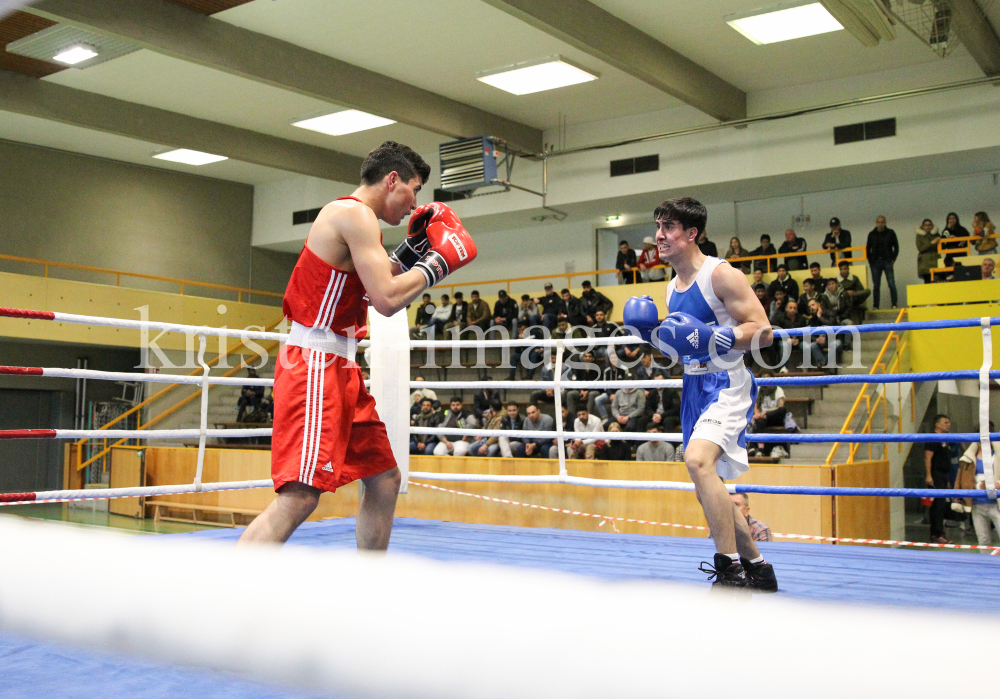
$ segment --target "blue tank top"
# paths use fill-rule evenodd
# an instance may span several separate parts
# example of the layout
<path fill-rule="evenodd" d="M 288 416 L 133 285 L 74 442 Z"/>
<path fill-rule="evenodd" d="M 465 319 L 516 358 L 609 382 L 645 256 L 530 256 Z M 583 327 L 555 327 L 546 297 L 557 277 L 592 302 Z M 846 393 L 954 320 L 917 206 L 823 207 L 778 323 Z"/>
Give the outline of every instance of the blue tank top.
<path fill-rule="evenodd" d="M 677 278 L 672 279 L 668 285 L 666 293 L 666 304 L 668 313 L 684 312 L 711 326 L 724 326 L 735 327 L 739 325 L 729 314 L 724 304 L 716 295 L 712 283 L 712 274 L 719 265 L 728 263 L 717 257 L 707 257 L 692 284 L 682 291 L 676 288 Z M 731 364 L 742 359 L 743 351 L 730 351 L 719 358 Z"/>

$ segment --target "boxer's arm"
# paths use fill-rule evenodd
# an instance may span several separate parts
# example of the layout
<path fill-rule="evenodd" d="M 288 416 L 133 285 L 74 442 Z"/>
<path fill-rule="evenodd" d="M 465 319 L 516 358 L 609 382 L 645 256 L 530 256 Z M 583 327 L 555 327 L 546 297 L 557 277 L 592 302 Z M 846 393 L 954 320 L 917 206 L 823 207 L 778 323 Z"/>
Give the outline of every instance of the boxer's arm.
<path fill-rule="evenodd" d="M 375 310 L 385 316 L 391 316 L 403 309 L 423 292 L 426 286 L 425 276 L 418 270 L 403 272 L 391 262 L 381 243 L 381 233 L 376 216 L 368 207 L 350 207 L 338 218 L 337 227 L 348 247 L 356 270 Z"/>
<path fill-rule="evenodd" d="M 719 264 L 713 272 L 712 281 L 716 294 L 723 302 L 729 315 L 740 324 L 734 330 L 736 340 L 733 346 L 734 350 L 750 350 L 756 334 L 760 332 L 758 341 L 760 347 L 769 347 L 773 341 L 773 332 L 763 308 L 742 272 L 728 264 Z"/>

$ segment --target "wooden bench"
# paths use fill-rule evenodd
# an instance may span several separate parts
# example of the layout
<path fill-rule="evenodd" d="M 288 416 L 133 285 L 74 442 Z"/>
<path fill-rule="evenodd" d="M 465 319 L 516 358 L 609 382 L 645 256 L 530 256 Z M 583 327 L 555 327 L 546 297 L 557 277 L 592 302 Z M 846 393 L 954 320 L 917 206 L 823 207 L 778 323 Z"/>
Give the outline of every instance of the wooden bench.
<path fill-rule="evenodd" d="M 215 444 L 207 444 L 205 449 L 229 449 L 252 450 L 271 450 L 271 444 L 251 444 L 229 443 L 217 443 Z M 187 448 L 199 448 L 199 443 L 184 443 L 183 446 Z"/>
<path fill-rule="evenodd" d="M 260 510 L 205 505 L 189 503 L 182 503 L 167 501 L 151 501 L 147 500 L 145 506 L 153 508 L 153 516 L 154 522 L 167 521 L 173 521 L 205 525 L 235 527 L 237 524 L 236 515 L 246 516 L 252 518 L 260 514 Z M 225 522 L 199 519 L 199 512 L 212 512 L 221 515 L 229 515 L 231 522 Z M 184 518 L 163 516 L 161 512 L 163 508 L 189 511 L 193 514 L 191 518 Z"/>
<path fill-rule="evenodd" d="M 748 459 L 749 463 L 758 464 L 775 464 L 779 463 L 779 457 L 761 456 L 749 456 Z"/>
<path fill-rule="evenodd" d="M 800 428 L 806 429 L 808 421 L 808 416 L 811 415 L 814 402 L 813 398 L 793 398 L 785 397 L 785 407 L 795 416 L 797 421 L 801 418 Z"/>

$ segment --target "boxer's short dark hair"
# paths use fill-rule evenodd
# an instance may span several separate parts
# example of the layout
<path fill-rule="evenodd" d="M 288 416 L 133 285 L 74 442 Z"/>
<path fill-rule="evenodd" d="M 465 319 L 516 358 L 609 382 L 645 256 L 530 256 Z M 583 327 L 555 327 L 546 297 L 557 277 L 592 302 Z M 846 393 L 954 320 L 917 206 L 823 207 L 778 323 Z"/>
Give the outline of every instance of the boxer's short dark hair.
<path fill-rule="evenodd" d="M 364 159 L 361 170 L 361 180 L 363 184 L 374 185 L 382 181 L 385 176 L 394 171 L 398 173 L 401 179 L 407 182 L 419 176 L 423 185 L 428 181 L 430 173 L 430 167 L 417 153 L 407 146 L 391 141 L 386 141 L 370 152 Z"/>
<path fill-rule="evenodd" d="M 692 228 L 697 229 L 699 235 L 704 232 L 707 220 L 707 210 L 701 203 L 694 199 L 687 197 L 681 197 L 664 201 L 654 212 L 654 221 L 662 220 L 666 222 L 673 221 L 679 222 L 685 230 Z"/>

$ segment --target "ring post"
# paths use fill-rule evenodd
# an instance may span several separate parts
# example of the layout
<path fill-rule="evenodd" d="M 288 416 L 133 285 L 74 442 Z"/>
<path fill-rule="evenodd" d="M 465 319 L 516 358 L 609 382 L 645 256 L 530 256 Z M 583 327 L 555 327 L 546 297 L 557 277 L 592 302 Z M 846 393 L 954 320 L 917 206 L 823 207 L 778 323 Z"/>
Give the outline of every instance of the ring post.
<path fill-rule="evenodd" d="M 554 368 L 554 395 L 557 436 L 557 446 L 559 462 L 559 471 L 560 477 L 566 477 L 567 473 L 565 449 L 565 427 L 562 414 L 561 383 L 561 377 L 563 361 L 563 340 L 556 340 L 556 356 Z"/>
<path fill-rule="evenodd" d="M 983 345 L 983 361 L 979 377 L 979 406 L 980 440 L 984 470 L 985 485 L 989 499 L 996 502 L 997 496 L 992 449 L 990 439 L 989 421 L 990 387 L 990 371 L 993 363 L 992 354 L 991 317 L 982 317 L 981 322 Z"/>
<path fill-rule="evenodd" d="M 409 447 L 410 343 L 406 313 L 401 311 L 390 317 L 383 316 L 370 307 L 368 319 L 371 352 L 369 358 L 370 380 L 370 393 L 375 400 L 379 416 L 385 424 L 392 452 L 401 473 L 400 494 L 408 493 L 409 457 Z"/>
<path fill-rule="evenodd" d="M 202 481 L 207 434 L 208 401 L 209 397 L 209 378 L 210 368 L 205 361 L 204 357 L 208 337 L 204 334 L 198 334 L 199 341 L 198 362 L 203 370 L 201 385 L 201 395 L 199 441 L 196 474 L 193 484 L 196 492 L 200 492 L 202 488 Z"/>

